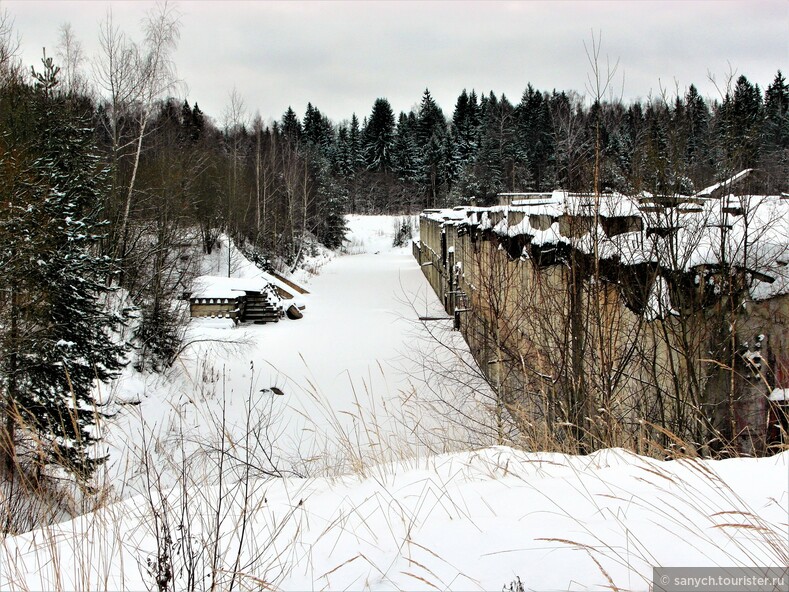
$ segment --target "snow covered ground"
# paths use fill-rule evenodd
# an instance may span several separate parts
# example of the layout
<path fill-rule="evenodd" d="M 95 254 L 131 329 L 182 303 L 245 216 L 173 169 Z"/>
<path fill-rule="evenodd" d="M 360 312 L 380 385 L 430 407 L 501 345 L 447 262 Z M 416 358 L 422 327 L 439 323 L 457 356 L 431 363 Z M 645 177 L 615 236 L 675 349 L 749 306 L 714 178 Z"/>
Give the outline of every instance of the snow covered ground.
<path fill-rule="evenodd" d="M 520 580 L 526 590 L 648 590 L 653 566 L 789 565 L 789 452 L 768 459 L 656 462 L 619 450 L 605 450 L 586 457 L 522 452 L 503 447 L 458 450 L 457 441 L 446 437 L 446 409 L 426 404 L 442 379 L 425 361 L 425 335 L 416 317 L 443 313 L 408 248 L 392 248 L 392 217 L 351 217 L 347 254 L 314 253 L 313 264 L 319 275 L 298 277 L 309 291 L 303 320 L 235 327 L 223 321 L 191 320 L 187 334 L 189 344 L 174 367 L 161 376 L 142 375 L 129 368 L 111 391 L 119 412 L 105 431 L 111 454 L 109 476 L 121 501 L 76 519 L 5 540 L 0 551 L 0 590 L 155 590 L 157 578 L 171 589 L 394 590 L 499 590 Z M 253 277 L 255 267 L 231 253 L 233 275 Z M 219 251 L 201 272 L 221 275 L 224 251 Z"/>
<path fill-rule="evenodd" d="M 175 365 L 163 375 L 141 375 L 129 367 L 113 388 L 116 401 L 130 401 L 105 433 L 110 447 L 110 477 L 118 488 L 146 488 L 139 474 L 138 459 L 149 453 L 158 459 L 182 454 L 183 440 L 197 444 L 224 430 L 240 438 L 251 415 L 258 425 L 263 422 L 280 470 L 297 467 L 300 474 L 324 474 L 346 469 L 349 454 L 355 463 L 364 458 L 382 459 L 383 450 L 369 447 L 370 441 L 392 441 L 392 452 L 407 443 L 414 419 L 407 416 L 401 403 L 414 388 L 415 379 L 423 375 L 422 360 L 414 348 L 426 340 L 417 319 L 420 314 L 445 315 L 412 255 L 410 246 L 393 249 L 394 220 L 391 216 L 350 216 L 347 252 L 330 258 L 324 253 L 315 254 L 319 275 L 300 274 L 297 279 L 311 293 L 297 297 L 306 306 L 303 319 L 263 325 L 243 324 L 235 327 L 229 319 L 191 319 L 186 334 L 187 346 Z M 260 272 L 235 251 L 231 253 L 233 277 L 255 277 Z M 220 249 L 204 264 L 202 272 L 220 275 L 227 272 L 226 249 Z M 272 395 L 272 387 L 285 395 Z"/>
<path fill-rule="evenodd" d="M 521 452 L 497 447 L 382 466 L 369 477 L 260 479 L 173 490 L 163 502 L 157 495 L 136 497 L 92 515 L 5 541 L 0 589 L 137 590 L 154 588 L 156 574 L 173 574 L 172 589 L 186 589 L 191 580 L 202 590 L 216 583 L 218 589 L 347 590 L 500 590 L 519 579 L 525 590 L 649 590 L 653 566 L 787 566 L 787 476 L 789 452 L 767 459 L 656 462 L 619 450 L 605 450 L 586 457 Z"/>

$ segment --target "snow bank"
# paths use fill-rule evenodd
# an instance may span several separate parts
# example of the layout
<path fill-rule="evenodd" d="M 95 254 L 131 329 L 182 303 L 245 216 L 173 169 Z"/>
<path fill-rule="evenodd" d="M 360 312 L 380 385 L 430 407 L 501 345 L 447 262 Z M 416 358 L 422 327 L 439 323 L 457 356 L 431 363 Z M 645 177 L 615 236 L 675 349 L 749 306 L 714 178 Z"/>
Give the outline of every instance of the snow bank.
<path fill-rule="evenodd" d="M 239 587 L 260 586 L 288 590 L 343 589 L 366 590 L 499 590 L 519 577 L 527 590 L 649 589 L 652 566 L 717 566 L 786 565 L 789 554 L 785 533 L 787 515 L 789 451 L 773 458 L 660 462 L 618 450 L 605 450 L 586 457 L 520 452 L 500 447 L 381 466 L 372 477 L 347 476 L 339 479 L 271 479 L 217 486 L 171 491 L 164 499 L 139 497 L 80 519 L 5 541 L 0 588 L 77 588 L 131 590 L 150 588 L 157 556 L 168 550 L 178 588 L 186 584 L 185 551 L 189 548 L 197 577 L 208 586 L 214 576 L 220 588 L 227 588 L 234 569 Z M 166 546 L 161 531 L 162 518 L 169 516 L 173 541 Z M 209 557 L 216 541 L 221 557 L 212 577 Z M 188 534 L 178 524 L 184 514 L 191 517 Z M 239 540 L 243 523 L 247 538 Z M 216 530 L 217 507 L 221 526 Z"/>

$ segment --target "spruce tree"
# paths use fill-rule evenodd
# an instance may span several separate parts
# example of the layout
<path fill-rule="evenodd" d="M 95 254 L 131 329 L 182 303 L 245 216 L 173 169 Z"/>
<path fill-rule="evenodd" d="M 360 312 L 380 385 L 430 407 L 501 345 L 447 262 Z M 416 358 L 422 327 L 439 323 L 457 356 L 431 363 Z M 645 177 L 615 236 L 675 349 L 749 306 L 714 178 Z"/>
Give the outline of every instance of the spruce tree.
<path fill-rule="evenodd" d="M 351 164 L 350 151 L 350 144 L 348 136 L 348 129 L 347 125 L 342 124 L 338 127 L 336 140 L 330 152 L 330 156 L 331 170 L 333 174 L 341 179 L 346 179 L 352 177 L 354 170 Z"/>
<path fill-rule="evenodd" d="M 311 103 L 308 103 L 307 109 L 303 120 L 301 137 L 305 144 L 324 156 L 328 155 L 333 138 L 333 129 L 331 124 L 328 119 L 323 115 L 317 107 L 313 107 Z"/>
<path fill-rule="evenodd" d="M 181 122 L 187 130 L 190 124 L 191 124 L 192 110 L 186 98 L 181 105 Z"/>
<path fill-rule="evenodd" d="M 302 133 L 302 128 L 301 123 L 293 109 L 289 106 L 282 119 L 281 130 L 283 136 L 292 146 L 296 146 L 301 139 Z"/>
<path fill-rule="evenodd" d="M 789 148 L 789 85 L 779 69 L 772 84 L 768 86 L 765 92 L 765 138 L 768 149 L 779 150 Z"/>
<path fill-rule="evenodd" d="M 383 172 L 390 172 L 392 168 L 392 150 L 394 143 L 395 120 L 391 106 L 388 100 L 384 98 L 377 98 L 374 104 L 369 121 L 364 131 L 364 149 L 366 158 L 367 168 L 372 171 Z"/>
<path fill-rule="evenodd" d="M 114 378 L 122 367 L 126 347 L 113 341 L 110 334 L 123 320 L 122 314 L 107 313 L 105 299 L 109 290 L 105 282 L 113 275 L 115 262 L 97 252 L 102 226 L 97 219 L 104 192 L 104 175 L 98 162 L 88 118 L 72 112 L 70 104 L 56 93 L 58 69 L 46 58 L 42 73 L 33 72 L 37 82 L 33 108 L 36 130 L 25 166 L 25 173 L 10 189 L 13 195 L 11 212 L 2 219 L 3 233 L 16 238 L 4 248 L 0 260 L 14 305 L 10 308 L 15 330 L 3 334 L 0 369 L 3 390 L 7 393 L 5 412 L 15 423 L 12 432 L 29 434 L 33 446 L 36 471 L 39 475 L 48 464 L 60 465 L 82 480 L 89 478 L 104 458 L 92 448 L 99 438 L 95 426 L 100 415 L 93 395 L 96 382 Z"/>
<path fill-rule="evenodd" d="M 417 116 L 415 137 L 421 152 L 421 177 L 426 197 L 426 205 L 433 208 L 437 205 L 440 191 L 445 181 L 444 173 L 446 169 L 445 136 L 447 132 L 446 121 L 442 111 L 432 97 L 429 89 L 425 89 Z"/>
<path fill-rule="evenodd" d="M 202 134 L 205 128 L 205 117 L 203 113 L 200 109 L 198 104 L 195 102 L 192 112 L 191 126 L 194 132 L 193 135 L 195 140 L 199 138 Z"/>
<path fill-rule="evenodd" d="M 349 131 L 349 151 L 350 165 L 354 171 L 364 168 L 366 163 L 365 162 L 362 133 L 358 118 L 355 113 L 352 116 Z"/>
<path fill-rule="evenodd" d="M 399 116 L 393 151 L 393 167 L 400 181 L 408 183 L 412 183 L 417 181 L 419 177 L 419 172 L 418 168 L 420 155 L 416 142 L 414 129 L 416 120 L 413 111 L 408 116 L 402 111 Z"/>
<path fill-rule="evenodd" d="M 743 75 L 738 78 L 732 93 L 727 93 L 719 110 L 717 119 L 719 158 L 720 168 L 717 175 L 723 179 L 744 168 L 758 166 L 763 128 L 763 109 L 761 93 L 758 87 L 753 84 Z"/>
<path fill-rule="evenodd" d="M 451 130 L 454 145 L 453 149 L 457 156 L 458 163 L 463 166 L 475 157 L 479 144 L 480 123 L 479 116 L 479 107 L 476 95 L 473 89 L 470 95 L 464 89 L 458 98 L 453 114 Z"/>
<path fill-rule="evenodd" d="M 712 157 L 710 153 L 709 138 L 709 129 L 710 113 L 706 103 L 699 93 L 695 86 L 691 84 L 684 98 L 684 121 L 681 125 L 686 136 L 685 141 L 687 168 L 690 176 L 696 186 L 706 186 L 712 182 Z"/>
<path fill-rule="evenodd" d="M 517 142 L 520 148 L 519 154 L 529 166 L 529 176 L 532 181 L 532 189 L 539 191 L 553 190 L 550 169 L 554 147 L 552 139 L 553 131 L 546 99 L 541 92 L 535 90 L 529 83 L 515 111 L 517 132 Z"/>
<path fill-rule="evenodd" d="M 769 190 L 778 191 L 785 191 L 789 183 L 789 85 L 779 69 L 773 82 L 766 90 L 764 107 L 765 113 L 763 140 L 764 145 L 763 166 L 771 178 Z"/>
<path fill-rule="evenodd" d="M 319 191 L 321 198 L 317 205 L 316 224 L 314 228 L 314 232 L 319 241 L 330 249 L 336 249 L 342 246 L 348 229 L 345 220 L 344 214 L 348 207 L 348 190 L 324 170 L 319 173 Z"/>

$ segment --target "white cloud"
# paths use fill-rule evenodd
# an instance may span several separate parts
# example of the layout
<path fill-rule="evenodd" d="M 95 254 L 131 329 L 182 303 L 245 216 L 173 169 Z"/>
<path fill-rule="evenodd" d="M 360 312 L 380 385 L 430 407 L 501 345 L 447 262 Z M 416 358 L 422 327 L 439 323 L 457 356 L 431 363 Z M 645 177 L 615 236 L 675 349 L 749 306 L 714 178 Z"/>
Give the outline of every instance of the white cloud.
<path fill-rule="evenodd" d="M 177 58 L 180 75 L 188 85 L 190 102 L 197 101 L 205 112 L 219 119 L 234 85 L 251 111 L 259 110 L 263 118 L 279 118 L 289 104 L 301 115 L 309 100 L 334 120 L 367 115 L 376 97 L 386 96 L 397 112 L 415 105 L 427 86 L 449 115 L 462 88 L 503 92 L 515 103 L 529 81 L 538 89 L 584 90 L 589 69 L 584 50 L 593 29 L 602 31 L 603 53 L 621 64 L 615 87 L 620 91 L 624 74 L 624 98 L 657 95 L 661 86 L 671 91 L 695 83 L 704 95 L 716 93 L 707 76 L 710 71 L 721 80 L 732 67 L 765 88 L 780 67 L 787 71 L 789 6 L 784 0 L 766 0 L 759 2 L 377 2 L 373 3 L 287 2 L 181 2 L 182 32 Z M 41 46 L 55 47 L 59 24 L 69 20 L 88 51 L 95 51 L 98 26 L 109 4 L 100 2 L 5 2 L 23 36 L 26 63 L 39 59 Z M 139 39 L 139 23 L 150 2 L 112 2 L 115 20 Z"/>

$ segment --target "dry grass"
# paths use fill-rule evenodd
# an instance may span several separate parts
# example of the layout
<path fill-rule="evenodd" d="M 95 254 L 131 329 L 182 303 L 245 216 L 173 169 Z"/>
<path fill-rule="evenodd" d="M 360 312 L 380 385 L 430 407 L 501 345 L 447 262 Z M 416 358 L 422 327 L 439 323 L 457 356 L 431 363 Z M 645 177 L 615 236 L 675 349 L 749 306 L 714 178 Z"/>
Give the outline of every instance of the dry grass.
<path fill-rule="evenodd" d="M 309 443 L 293 457 L 278 446 L 281 397 L 260 398 L 254 372 L 244 401 L 243 426 L 228 422 L 224 390 L 212 412 L 200 417 L 199 441 L 179 409 L 168 429 L 158 432 L 145 425 L 135 442 L 136 462 L 129 468 L 128 483 L 136 483 L 137 494 L 121 503 L 106 489 L 91 499 L 95 506 L 84 513 L 75 500 L 55 490 L 33 491 L 31 496 L 6 496 L 4 514 L 20 518 L 14 533 L 28 533 L 4 539 L 2 549 L 3 585 L 19 590 L 36 589 L 36 578 L 52 590 L 132 590 L 142 582 L 151 590 L 276 590 L 298 569 L 313 574 L 313 585 L 319 589 L 358 573 L 353 588 L 402 587 L 425 589 L 481 589 L 465 565 L 454 565 L 437 550 L 419 541 L 418 532 L 431 516 L 450 515 L 484 532 L 485 524 L 469 508 L 456 486 L 470 466 L 448 476 L 434 470 L 438 453 L 462 450 L 463 427 L 422 400 L 415 388 L 384 399 L 369 391 L 368 382 L 350 383 L 354 396 L 352 409 L 337 410 L 314 382 L 308 381 L 295 396 L 310 398 L 321 417 L 302 417 L 314 425 Z M 718 549 L 738 563 L 789 565 L 784 525 L 769 524 L 717 475 L 709 463 L 676 453 L 687 445 L 674 440 L 670 449 L 652 450 L 654 456 L 680 458 L 670 463 L 640 459 L 632 461 L 639 479 L 657 498 L 639 491 L 619 491 L 599 472 L 591 482 L 581 462 L 539 457 L 529 470 L 542 477 L 565 465 L 573 468 L 565 483 L 623 533 L 630 530 L 627 519 L 609 508 L 626 504 L 650 515 L 668 533 L 683 533 L 700 549 Z M 534 539 L 584 553 L 598 570 L 608 590 L 639 589 L 649 584 L 641 579 L 645 567 L 660 563 L 650 542 L 628 537 L 628 547 L 618 547 L 555 498 L 553 508 L 581 534 L 570 538 L 547 531 Z M 375 492 L 362 501 L 326 509 L 319 523 L 310 502 L 318 480 L 367 482 Z M 363 551 L 338 553 L 334 566 L 315 565 L 312 550 L 322 544 L 336 545 L 351 527 L 362 549 L 370 545 L 392 550 L 384 561 Z M 520 486 L 542 494 L 508 453 L 501 461 L 474 468 L 490 479 L 504 481 L 523 473 Z M 431 471 L 431 477 L 410 484 L 408 504 L 395 488 L 395 476 L 409 469 Z M 267 496 L 284 490 L 289 500 L 287 511 L 274 512 Z M 562 443 L 537 434 L 527 444 L 562 452 Z M 529 573 L 501 575 L 501 584 L 529 582 Z M 204 366 L 201 380 L 222 385 L 222 375 Z M 205 400 L 217 395 L 205 384 L 195 395 Z M 637 583 L 617 581 L 622 569 L 634 574 Z M 370 517 L 388 516 L 384 532 Z M 588 457 L 588 467 L 597 468 L 604 457 Z"/>

